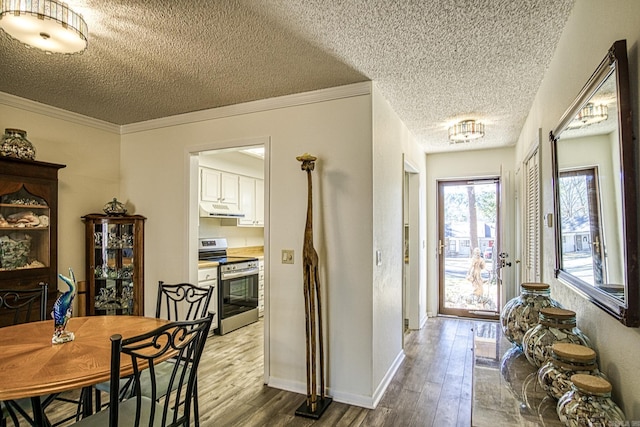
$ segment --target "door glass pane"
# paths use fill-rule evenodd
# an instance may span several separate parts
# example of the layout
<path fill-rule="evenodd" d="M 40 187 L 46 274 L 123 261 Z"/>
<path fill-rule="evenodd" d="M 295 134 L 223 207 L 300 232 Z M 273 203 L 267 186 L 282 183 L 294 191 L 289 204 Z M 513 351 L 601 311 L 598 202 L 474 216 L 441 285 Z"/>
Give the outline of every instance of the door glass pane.
<path fill-rule="evenodd" d="M 115 223 L 100 223 L 95 225 L 94 231 L 95 263 L 95 293 L 94 310 L 97 315 L 133 314 L 134 292 L 133 282 L 134 236 L 134 225 L 127 223 L 123 224 Z"/>
<path fill-rule="evenodd" d="M 442 313 L 447 314 L 467 315 L 472 310 L 491 312 L 498 312 L 498 286 L 496 266 L 497 251 L 497 195 L 498 183 L 493 180 L 479 183 L 441 183 L 442 217 L 444 228 L 442 235 L 441 271 Z"/>
<path fill-rule="evenodd" d="M 601 244 L 603 240 L 600 234 L 600 200 L 597 182 L 597 173 L 595 168 L 589 168 L 580 170 L 559 172 L 560 200 L 562 240 L 561 252 L 563 269 L 591 285 L 601 285 L 607 281 L 606 266 L 602 255 L 603 249 Z"/>

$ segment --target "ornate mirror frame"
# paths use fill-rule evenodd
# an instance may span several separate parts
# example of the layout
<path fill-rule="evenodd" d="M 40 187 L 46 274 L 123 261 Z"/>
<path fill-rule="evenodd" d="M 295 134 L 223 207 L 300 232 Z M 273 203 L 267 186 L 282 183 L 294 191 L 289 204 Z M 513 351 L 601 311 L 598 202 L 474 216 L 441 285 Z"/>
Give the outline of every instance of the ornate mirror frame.
<path fill-rule="evenodd" d="M 603 60 L 562 117 L 556 128 L 549 133 L 552 146 L 556 265 L 555 276 L 561 281 L 576 290 L 625 325 L 633 327 L 640 326 L 639 300 L 639 250 L 637 189 L 638 185 L 636 150 L 634 142 L 626 41 L 620 40 L 614 43 Z M 607 86 L 611 86 L 615 98 L 609 108 L 612 131 L 607 135 L 594 135 L 612 141 L 613 145 L 587 143 L 612 155 L 608 166 L 602 167 L 601 177 L 598 165 L 602 160 L 598 154 L 586 149 L 586 145 L 571 145 L 572 137 L 575 144 L 594 131 L 589 131 L 585 110 L 595 105 L 596 98 L 604 93 Z M 578 204 L 582 214 L 567 218 L 567 206 L 575 206 L 567 202 L 573 184 L 582 189 L 582 205 Z M 579 251 L 585 253 L 579 266 L 574 265 Z M 576 157 L 594 157 L 585 163 Z M 566 178 L 578 176 L 576 185 Z M 575 137 L 580 127 L 584 136 Z M 607 263 L 611 264 L 613 273 L 609 274 Z M 577 218 L 582 218 L 582 225 L 577 225 Z M 616 212 L 616 215 L 607 214 L 607 210 Z M 617 124 L 617 139 L 614 133 Z"/>

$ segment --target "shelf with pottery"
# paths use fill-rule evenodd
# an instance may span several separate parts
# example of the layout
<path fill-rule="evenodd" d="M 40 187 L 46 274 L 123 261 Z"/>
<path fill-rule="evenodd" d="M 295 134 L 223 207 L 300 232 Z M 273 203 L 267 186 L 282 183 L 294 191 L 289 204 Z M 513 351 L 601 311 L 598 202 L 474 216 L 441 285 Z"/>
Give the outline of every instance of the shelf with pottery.
<path fill-rule="evenodd" d="M 496 323 L 483 324 L 484 328 L 489 328 L 490 333 L 478 326 L 474 327 L 474 359 L 472 400 L 473 404 L 472 417 L 474 426 L 483 427 L 529 425 L 562 426 L 556 412 L 556 401 L 549 397 L 539 385 L 537 378 L 537 368 L 530 364 L 522 351 L 507 340 Z"/>
<path fill-rule="evenodd" d="M 37 288 L 41 282 L 49 284 L 47 312 L 50 312 L 57 293 L 57 238 L 58 170 L 66 166 L 27 159 L 0 156 L 0 288 L 15 289 L 28 289 Z M 4 320 L 0 317 L 0 326 L 5 326 Z"/>
<path fill-rule="evenodd" d="M 577 327 L 576 312 L 564 308 L 550 297 L 550 285 L 542 283 L 522 283 L 520 295 L 510 300 L 502 309 L 500 325 L 478 323 L 474 334 L 473 425 L 479 427 L 501 425 L 540 425 L 549 426 L 572 425 L 622 425 L 625 418 L 624 414 L 611 397 L 612 387 L 605 374 L 599 370 L 596 351 L 587 336 Z"/>

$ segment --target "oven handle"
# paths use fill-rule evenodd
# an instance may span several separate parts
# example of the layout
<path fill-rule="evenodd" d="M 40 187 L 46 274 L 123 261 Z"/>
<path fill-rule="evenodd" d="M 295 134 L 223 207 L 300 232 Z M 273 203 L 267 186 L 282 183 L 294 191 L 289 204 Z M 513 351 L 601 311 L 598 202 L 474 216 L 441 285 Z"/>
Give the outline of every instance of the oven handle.
<path fill-rule="evenodd" d="M 239 271 L 223 272 L 220 273 L 220 280 L 227 280 L 236 278 L 241 277 L 249 276 L 258 274 L 259 270 L 258 268 L 253 268 L 251 269 L 243 270 Z"/>

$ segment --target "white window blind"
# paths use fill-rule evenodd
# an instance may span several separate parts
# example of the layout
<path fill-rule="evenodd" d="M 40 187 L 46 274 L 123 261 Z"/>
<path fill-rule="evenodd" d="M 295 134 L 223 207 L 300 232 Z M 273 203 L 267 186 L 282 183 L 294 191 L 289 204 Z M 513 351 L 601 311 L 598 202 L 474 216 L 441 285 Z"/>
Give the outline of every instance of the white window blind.
<path fill-rule="evenodd" d="M 523 279 L 527 282 L 539 282 L 541 278 L 540 258 L 541 238 L 540 190 L 539 169 L 539 151 L 537 148 L 527 159 L 524 164 L 525 177 L 524 182 L 524 193 L 523 201 L 525 205 L 522 210 L 525 214 L 524 229 L 524 246 L 523 244 L 525 262 L 524 263 Z"/>

